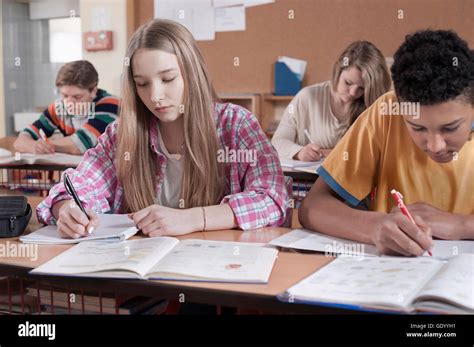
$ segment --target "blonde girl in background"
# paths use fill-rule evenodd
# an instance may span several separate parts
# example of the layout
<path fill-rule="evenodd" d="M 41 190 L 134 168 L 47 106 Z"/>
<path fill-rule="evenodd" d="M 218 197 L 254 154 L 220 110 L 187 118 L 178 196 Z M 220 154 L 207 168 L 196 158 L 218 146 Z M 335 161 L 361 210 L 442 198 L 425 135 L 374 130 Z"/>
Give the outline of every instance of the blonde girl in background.
<path fill-rule="evenodd" d="M 391 85 L 390 75 L 383 55 L 378 48 L 368 41 L 358 41 L 352 43 L 344 50 L 335 63 L 331 80 L 305 87 L 295 96 L 286 110 L 274 135 L 272 141 L 281 158 L 305 161 L 316 161 L 328 155 L 358 116 L 378 98 L 389 90 Z"/>

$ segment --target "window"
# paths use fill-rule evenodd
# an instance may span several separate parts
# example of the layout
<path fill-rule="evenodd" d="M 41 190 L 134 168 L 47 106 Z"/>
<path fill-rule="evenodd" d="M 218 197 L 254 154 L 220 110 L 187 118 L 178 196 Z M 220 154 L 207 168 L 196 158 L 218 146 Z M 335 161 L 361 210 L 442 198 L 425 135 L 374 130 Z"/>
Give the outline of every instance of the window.
<path fill-rule="evenodd" d="M 64 63 L 82 59 L 82 48 L 81 25 L 81 20 L 77 17 L 71 17 L 73 18 L 49 19 L 50 61 L 54 63 Z"/>

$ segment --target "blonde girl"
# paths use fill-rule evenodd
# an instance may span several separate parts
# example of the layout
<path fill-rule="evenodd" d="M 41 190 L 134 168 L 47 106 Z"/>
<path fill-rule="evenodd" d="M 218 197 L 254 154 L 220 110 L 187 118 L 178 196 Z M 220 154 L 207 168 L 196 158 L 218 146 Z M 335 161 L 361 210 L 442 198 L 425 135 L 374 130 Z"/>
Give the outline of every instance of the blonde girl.
<path fill-rule="evenodd" d="M 57 223 L 59 233 L 64 237 L 78 238 L 86 235 L 98 225 L 97 213 L 127 213 L 143 233 L 150 236 L 177 235 L 198 231 L 236 228 L 246 229 L 283 225 L 287 216 L 288 192 L 276 152 L 262 131 L 254 115 L 240 106 L 218 102 L 204 61 L 194 39 L 188 30 L 178 23 L 167 20 L 154 20 L 138 28 L 129 42 L 123 74 L 123 92 L 120 119 L 109 126 L 95 148 L 88 150 L 78 168 L 67 171 L 90 218 L 72 203 L 62 183 L 53 187 L 48 196 L 37 208 L 39 220 L 48 223 Z"/>
<path fill-rule="evenodd" d="M 272 142 L 281 157 L 285 159 L 295 159 L 303 161 L 316 161 L 328 155 L 358 116 L 378 98 L 389 90 L 391 85 L 390 75 L 383 55 L 378 48 L 368 41 L 356 41 L 349 45 L 341 54 L 334 65 L 332 79 L 328 81 L 305 87 L 294 98 L 287 109 L 273 137 Z"/>

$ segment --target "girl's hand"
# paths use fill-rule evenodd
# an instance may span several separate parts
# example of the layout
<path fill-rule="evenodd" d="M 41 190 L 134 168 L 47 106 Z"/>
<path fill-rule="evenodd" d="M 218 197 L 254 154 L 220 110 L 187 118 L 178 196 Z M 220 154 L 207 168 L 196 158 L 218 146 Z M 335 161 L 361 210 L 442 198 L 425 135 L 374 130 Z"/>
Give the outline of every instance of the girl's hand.
<path fill-rule="evenodd" d="M 322 152 L 324 158 L 328 157 L 332 150 L 331 148 L 322 148 L 321 150 L 320 148 L 321 154 Z"/>
<path fill-rule="evenodd" d="M 182 235 L 202 230 L 204 223 L 203 216 L 201 208 L 181 209 L 175 209 L 166 207 L 159 205 L 151 205 L 137 212 L 129 214 L 129 218 L 133 220 L 139 229 L 146 235 L 151 237 L 164 236 L 173 236 Z"/>
<path fill-rule="evenodd" d="M 83 213 L 79 207 L 75 204 L 73 200 L 69 200 L 62 205 L 59 210 L 57 224 L 58 232 L 61 237 L 77 239 L 77 238 L 89 236 L 99 224 L 99 220 L 96 214 L 92 211 L 87 211 L 88 217 Z"/>
<path fill-rule="evenodd" d="M 309 161 L 317 161 L 321 159 L 323 155 L 320 148 L 317 145 L 313 144 L 308 144 L 299 151 L 294 157 L 294 159 L 295 159 L 308 162 Z"/>

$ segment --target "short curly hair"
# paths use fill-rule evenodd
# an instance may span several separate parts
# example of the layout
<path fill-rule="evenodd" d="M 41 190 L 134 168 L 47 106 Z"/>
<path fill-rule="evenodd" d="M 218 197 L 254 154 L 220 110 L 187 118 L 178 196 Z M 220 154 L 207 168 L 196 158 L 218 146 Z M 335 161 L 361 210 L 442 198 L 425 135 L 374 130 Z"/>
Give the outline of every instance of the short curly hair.
<path fill-rule="evenodd" d="M 405 41 L 399 48 L 394 56 L 394 62 L 391 68 L 392 77 L 396 94 L 403 101 L 418 102 L 422 105 L 432 105 L 452 100 L 460 96 L 467 102 L 474 106 L 474 51 L 470 50 L 467 43 L 454 32 L 446 30 L 422 30 L 406 36 Z"/>

